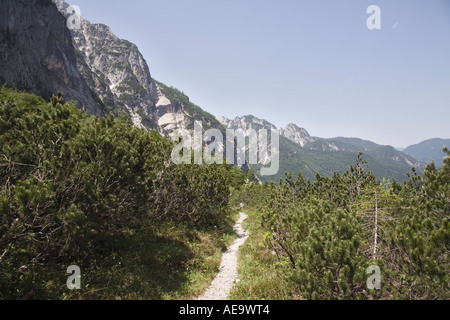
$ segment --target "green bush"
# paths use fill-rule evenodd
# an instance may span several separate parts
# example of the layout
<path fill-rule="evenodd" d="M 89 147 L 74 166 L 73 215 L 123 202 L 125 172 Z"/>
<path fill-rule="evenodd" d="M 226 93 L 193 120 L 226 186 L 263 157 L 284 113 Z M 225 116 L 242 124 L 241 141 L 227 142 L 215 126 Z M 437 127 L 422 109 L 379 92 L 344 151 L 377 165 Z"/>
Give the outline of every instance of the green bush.
<path fill-rule="evenodd" d="M 228 200 L 233 176 L 229 168 L 222 166 L 176 166 L 171 161 L 172 142 L 163 138 L 156 133 L 144 131 L 112 116 L 103 119 L 85 114 L 70 103 L 64 105 L 61 94 L 47 102 L 35 96 L 17 92 L 6 88 L 0 88 L 0 264 L 0 294 L 7 298 L 20 297 L 34 286 L 37 291 L 36 296 L 42 298 L 61 298 L 66 291 L 64 279 L 65 268 L 75 262 L 84 270 L 91 270 L 90 278 L 104 278 L 103 273 L 111 267 L 111 258 L 118 250 L 114 243 L 129 243 L 130 248 L 141 245 L 135 240 L 140 238 L 139 234 L 161 224 L 174 222 L 201 230 L 224 230 L 228 227 L 231 213 L 228 209 Z"/>
<path fill-rule="evenodd" d="M 300 173 L 295 181 L 290 173 L 277 185 L 272 183 L 246 192 L 263 200 L 257 206 L 261 215 L 266 249 L 274 252 L 283 268 L 284 280 L 292 291 L 291 296 L 302 299 L 449 299 L 449 264 L 448 256 L 450 239 L 449 219 L 450 179 L 450 156 L 444 160 L 444 166 L 438 170 L 433 164 L 428 166 L 423 178 L 413 173 L 403 186 L 395 181 L 377 181 L 372 173 L 367 170 L 366 162 L 359 157 L 354 165 L 342 175 L 336 173 L 330 178 L 317 175 L 315 181 L 305 181 Z M 381 268 L 382 283 L 380 291 L 367 288 L 367 267 L 375 265 Z"/>

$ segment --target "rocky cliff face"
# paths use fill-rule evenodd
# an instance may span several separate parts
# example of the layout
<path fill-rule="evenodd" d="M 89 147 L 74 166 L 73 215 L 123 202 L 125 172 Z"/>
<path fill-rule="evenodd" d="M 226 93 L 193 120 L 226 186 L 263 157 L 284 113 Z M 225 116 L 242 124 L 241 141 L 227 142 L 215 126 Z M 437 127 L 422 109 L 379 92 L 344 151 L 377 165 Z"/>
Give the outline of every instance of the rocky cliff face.
<path fill-rule="evenodd" d="M 6 83 L 10 87 L 36 94 L 48 99 L 58 91 L 62 92 L 66 100 L 75 100 L 80 108 L 84 108 L 93 115 L 104 115 L 103 105 L 90 89 L 85 80 L 78 70 L 76 62 L 76 54 L 72 44 L 71 34 L 66 26 L 66 21 L 50 0 L 0 0 L 0 85 Z"/>
<path fill-rule="evenodd" d="M 216 116 L 217 121 L 221 123 L 226 129 L 239 130 L 245 135 L 249 138 L 244 147 L 240 151 L 246 154 L 249 150 L 251 145 L 255 146 L 259 146 L 260 142 L 257 135 L 251 136 L 251 130 L 254 130 L 258 135 L 260 130 L 263 130 L 279 132 L 276 127 L 271 123 L 266 120 L 257 118 L 257 117 L 250 115 L 241 117 L 237 117 L 233 120 L 228 119 L 222 116 Z M 266 165 L 271 163 L 271 157 L 267 150 L 264 154 L 260 154 L 261 150 L 258 150 L 258 164 Z M 271 144 L 270 140 L 273 136 L 271 132 L 268 136 L 269 141 L 268 144 L 267 149 L 278 153 L 271 156 L 273 157 L 280 156 L 280 150 L 271 150 Z M 250 168 L 247 163 L 240 169 L 247 173 Z M 253 165 L 256 163 L 250 163 Z"/>
<path fill-rule="evenodd" d="M 314 141 L 317 139 L 312 138 L 308 132 L 308 131 L 303 128 L 301 128 L 294 124 L 288 124 L 285 129 L 280 129 L 280 135 L 281 135 L 298 144 L 304 147 L 309 143 Z"/>
<path fill-rule="evenodd" d="M 149 68 L 144 58 L 135 45 L 126 40 L 119 39 L 108 26 L 101 24 L 93 24 L 81 17 L 80 28 L 75 28 L 71 30 L 74 45 L 78 55 L 78 68 L 86 79 L 91 90 L 95 91 L 110 112 L 120 110 L 129 114 L 135 126 L 148 129 L 156 130 L 163 135 L 168 135 L 176 129 L 185 128 L 189 125 L 189 111 L 185 109 L 183 105 L 172 101 L 162 93 L 160 86 L 152 78 Z M 64 0 L 53 0 L 59 9 L 67 18 L 70 14 L 69 6 Z"/>
<path fill-rule="evenodd" d="M 311 137 L 307 130 L 303 128 L 301 128 L 294 124 L 288 124 L 285 129 L 281 128 L 278 130 L 276 126 L 266 120 L 260 119 L 251 115 L 241 117 L 237 117 L 233 120 L 228 119 L 222 116 L 216 116 L 217 120 L 226 128 L 231 129 L 241 129 L 245 132 L 247 132 L 251 129 L 259 130 L 262 129 L 267 129 L 274 130 L 279 132 L 280 136 L 286 138 L 304 148 L 308 143 L 318 140 L 312 137 Z"/>
<path fill-rule="evenodd" d="M 246 115 L 248 116 L 236 117 L 233 121 L 227 118 L 222 116 L 217 116 L 216 118 L 225 128 L 230 129 L 241 129 L 245 132 L 251 129 L 253 129 L 257 131 L 261 129 L 268 129 L 277 130 L 276 126 L 275 126 L 266 120 L 257 118 L 257 117 L 250 115 Z"/>
<path fill-rule="evenodd" d="M 121 112 L 128 114 L 136 127 L 157 131 L 164 136 L 170 135 L 175 130 L 193 127 L 194 120 L 202 121 L 207 126 L 221 128 L 215 118 L 190 102 L 188 97 L 175 89 L 156 82 L 151 76 L 148 65 L 136 46 L 128 41 L 117 38 L 108 26 L 101 24 L 93 24 L 81 17 L 79 28 L 67 28 L 67 21 L 72 15 L 68 4 L 61 0 L 0 0 L 0 85 L 6 83 L 11 87 L 39 95 L 47 99 L 60 90 L 67 100 L 76 100 L 79 108 L 83 108 L 92 114 L 103 116 L 109 113 L 117 114 Z"/>

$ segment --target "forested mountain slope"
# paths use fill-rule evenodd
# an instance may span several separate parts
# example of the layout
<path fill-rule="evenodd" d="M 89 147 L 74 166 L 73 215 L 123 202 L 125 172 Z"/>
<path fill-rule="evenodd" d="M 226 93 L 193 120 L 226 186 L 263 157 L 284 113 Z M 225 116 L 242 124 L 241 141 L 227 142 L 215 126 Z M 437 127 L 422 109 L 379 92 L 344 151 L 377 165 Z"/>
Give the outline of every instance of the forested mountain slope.
<path fill-rule="evenodd" d="M 279 129 L 280 137 L 280 172 L 274 177 L 265 177 L 261 179 L 278 181 L 279 178 L 284 178 L 285 172 L 296 172 L 301 171 L 306 178 L 313 179 L 317 173 L 327 176 L 332 176 L 334 172 L 344 173 L 359 153 L 363 153 L 363 157 L 368 161 L 370 168 L 378 179 L 386 178 L 401 181 L 407 180 L 412 168 L 416 168 L 419 173 L 422 169 L 420 163 L 412 157 L 394 149 L 388 146 L 381 146 L 371 142 L 358 139 L 337 138 L 333 139 L 324 139 L 310 136 L 306 130 L 290 123 L 286 129 Z M 228 129 L 241 129 L 245 131 L 252 129 L 258 131 L 262 129 L 269 130 L 277 130 L 276 126 L 266 120 L 260 119 L 252 115 L 248 115 L 231 120 L 224 117 L 216 117 Z"/>
<path fill-rule="evenodd" d="M 443 156 L 441 151 L 444 146 L 449 147 L 450 145 L 450 139 L 444 139 L 436 138 L 434 139 L 427 140 L 418 144 L 407 147 L 403 152 L 408 154 L 414 157 L 420 161 L 427 163 L 434 161 L 437 167 L 442 167 L 442 161 Z"/>

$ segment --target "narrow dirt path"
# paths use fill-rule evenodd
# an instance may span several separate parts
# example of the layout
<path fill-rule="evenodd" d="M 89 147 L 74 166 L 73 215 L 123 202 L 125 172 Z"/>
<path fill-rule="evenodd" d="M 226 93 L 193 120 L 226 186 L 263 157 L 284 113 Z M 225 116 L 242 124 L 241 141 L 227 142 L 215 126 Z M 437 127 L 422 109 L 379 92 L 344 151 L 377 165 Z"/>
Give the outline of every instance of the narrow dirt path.
<path fill-rule="evenodd" d="M 236 232 L 238 237 L 222 256 L 221 264 L 219 270 L 219 272 L 209 287 L 197 300 L 227 300 L 230 292 L 234 284 L 238 279 L 238 248 L 245 243 L 249 235 L 247 231 L 243 229 L 242 225 L 243 221 L 249 216 L 241 212 L 239 219 L 233 227 Z"/>

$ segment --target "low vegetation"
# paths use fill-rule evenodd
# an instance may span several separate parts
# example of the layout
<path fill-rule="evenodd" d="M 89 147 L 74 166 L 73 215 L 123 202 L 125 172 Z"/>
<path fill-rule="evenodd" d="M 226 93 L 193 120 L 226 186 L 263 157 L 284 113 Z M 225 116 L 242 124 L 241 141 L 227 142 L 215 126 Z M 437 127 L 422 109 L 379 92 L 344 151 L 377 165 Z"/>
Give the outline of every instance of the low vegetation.
<path fill-rule="evenodd" d="M 449 256 L 450 231 L 449 224 L 450 202 L 450 152 L 445 149 L 447 155 L 442 168 L 437 169 L 433 163 L 427 167 L 423 177 L 412 173 L 409 180 L 401 184 L 395 181 L 379 180 L 368 170 L 366 162 L 359 156 L 355 165 L 342 175 L 336 174 L 329 178 L 317 175 L 315 181 L 305 181 L 300 173 L 296 180 L 290 173 L 277 185 L 272 183 L 261 186 L 249 184 L 240 193 L 235 195 L 235 202 L 246 201 L 250 207 L 249 228 L 253 235 L 241 250 L 241 279 L 233 293 L 233 297 L 240 299 L 413 299 L 449 299 Z M 378 291 L 366 283 L 372 273 L 368 273 L 368 266 L 378 266 L 381 272 L 381 287 Z"/>
<path fill-rule="evenodd" d="M 64 105 L 62 95 L 54 96 L 50 103 L 30 94 L 18 92 L 2 87 L 0 94 L 0 298 L 13 299 L 24 297 L 30 292 L 35 299 L 112 299 L 125 298 L 152 299 L 179 298 L 197 294 L 209 284 L 220 262 L 220 254 L 233 236 L 233 216 L 228 204 L 230 190 L 239 186 L 245 179 L 244 175 L 231 166 L 175 166 L 171 161 L 172 142 L 154 133 L 134 128 L 129 122 L 111 116 L 101 119 L 82 112 L 70 103 Z M 82 272 L 82 290 L 68 291 L 66 269 L 71 265 L 78 265 Z"/>
<path fill-rule="evenodd" d="M 245 224 L 251 235 L 241 250 L 239 271 L 241 280 L 231 292 L 232 299 L 449 299 L 450 187 L 450 152 L 445 148 L 447 156 L 441 169 L 430 163 L 421 177 L 413 171 L 406 182 L 378 180 L 360 155 L 348 171 L 327 177 L 317 174 L 314 180 L 288 174 L 277 183 L 257 184 L 251 171 L 246 175 L 230 165 L 174 165 L 170 159 L 174 143 L 154 133 L 135 128 L 127 118 L 100 118 L 88 115 L 63 99 L 60 93 L 48 102 L 38 97 L 0 87 L 0 299 L 188 299 L 197 296 L 208 286 L 218 270 L 222 253 L 235 237 L 232 227 L 237 213 L 231 209 L 247 203 L 249 217 Z M 69 290 L 66 284 L 68 278 L 67 267 L 77 265 L 81 271 L 81 290 Z M 378 266 L 381 271 L 381 289 L 375 290 L 367 286 L 368 266 Z"/>

